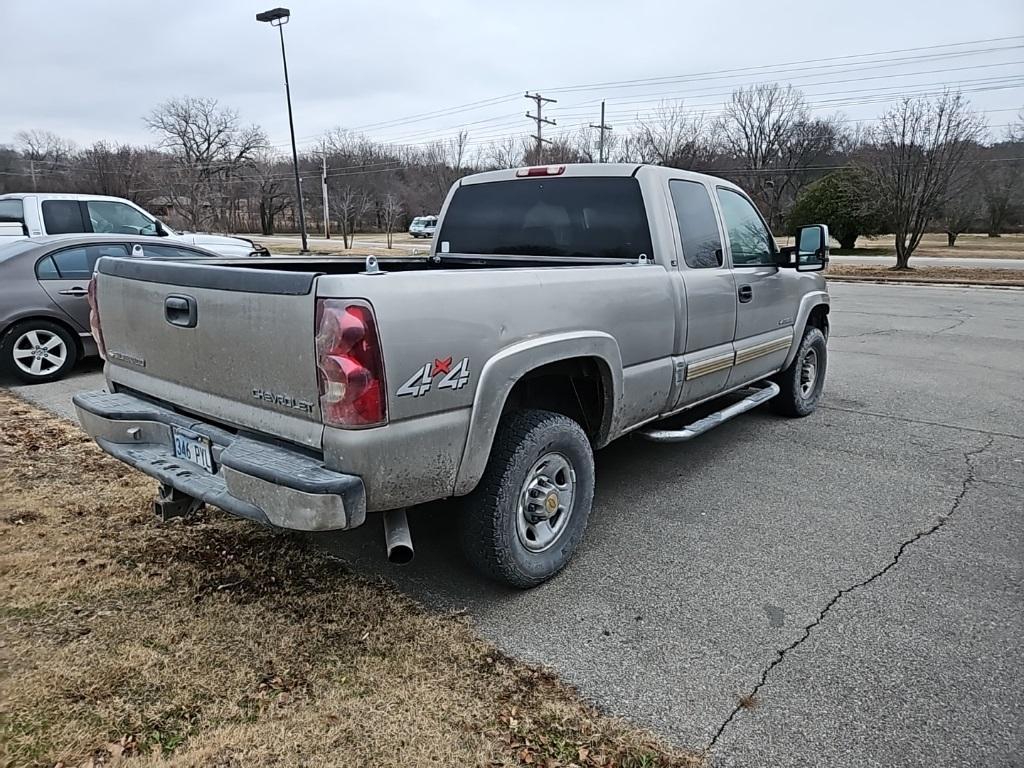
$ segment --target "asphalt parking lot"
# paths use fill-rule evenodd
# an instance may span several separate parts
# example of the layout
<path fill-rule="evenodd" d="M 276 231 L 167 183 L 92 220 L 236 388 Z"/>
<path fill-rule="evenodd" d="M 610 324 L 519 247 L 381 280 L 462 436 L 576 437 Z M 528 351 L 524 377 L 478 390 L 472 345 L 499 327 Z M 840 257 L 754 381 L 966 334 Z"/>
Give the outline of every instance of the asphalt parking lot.
<path fill-rule="evenodd" d="M 430 505 L 411 514 L 418 559 L 403 570 L 386 565 L 377 524 L 349 534 L 316 537 L 316 543 L 359 570 L 393 579 L 403 590 L 438 610 L 467 610 L 482 633 L 512 654 L 551 666 L 592 700 L 687 747 L 711 746 L 716 766 L 1021 765 L 1024 741 L 1024 292 L 834 283 L 830 367 L 823 408 L 807 419 L 791 422 L 760 411 L 740 417 L 691 444 L 665 447 L 626 437 L 599 454 L 595 507 L 582 552 L 562 576 L 528 593 L 513 592 L 482 583 L 464 566 L 456 550 L 445 504 Z M 31 400 L 67 415 L 72 391 L 103 386 L 94 364 L 62 383 L 17 389 Z"/>

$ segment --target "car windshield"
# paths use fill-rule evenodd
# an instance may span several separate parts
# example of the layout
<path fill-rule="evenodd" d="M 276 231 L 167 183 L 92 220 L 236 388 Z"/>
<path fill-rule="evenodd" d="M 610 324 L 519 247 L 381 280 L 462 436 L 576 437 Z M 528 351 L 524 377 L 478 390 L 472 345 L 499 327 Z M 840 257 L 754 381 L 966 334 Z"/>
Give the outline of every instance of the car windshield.
<path fill-rule="evenodd" d="M 456 190 L 435 237 L 439 243 L 439 253 L 478 255 L 519 255 L 580 258 L 636 259 L 642 254 L 653 256 L 650 230 L 639 184 L 633 177 L 575 177 L 550 179 L 532 178 L 464 185 Z"/>

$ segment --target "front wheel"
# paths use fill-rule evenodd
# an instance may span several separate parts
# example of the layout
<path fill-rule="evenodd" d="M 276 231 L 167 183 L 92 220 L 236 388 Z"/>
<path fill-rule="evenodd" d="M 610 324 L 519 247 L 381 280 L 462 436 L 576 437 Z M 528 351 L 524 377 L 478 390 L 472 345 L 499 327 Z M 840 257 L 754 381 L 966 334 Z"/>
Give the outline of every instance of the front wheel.
<path fill-rule="evenodd" d="M 812 326 L 807 326 L 796 355 L 789 367 L 775 376 L 775 380 L 781 391 L 771 402 L 776 412 L 791 417 L 805 417 L 814 411 L 821 396 L 827 367 L 827 349 L 825 336 L 819 328 Z"/>
<path fill-rule="evenodd" d="M 583 537 L 592 504 L 594 485 L 594 461 L 590 442 L 579 424 L 564 415 L 540 410 L 524 410 L 506 416 L 499 426 L 487 466 L 479 484 L 464 500 L 459 529 L 462 548 L 467 559 L 482 573 L 496 580 L 517 588 L 532 588 L 552 577 L 568 563 Z"/>

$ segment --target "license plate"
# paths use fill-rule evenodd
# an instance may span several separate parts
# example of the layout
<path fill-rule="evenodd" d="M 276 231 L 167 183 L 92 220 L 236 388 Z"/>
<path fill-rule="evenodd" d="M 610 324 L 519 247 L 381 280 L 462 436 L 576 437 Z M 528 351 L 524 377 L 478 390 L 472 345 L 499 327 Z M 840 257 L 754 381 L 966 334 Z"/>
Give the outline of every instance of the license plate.
<path fill-rule="evenodd" d="M 204 468 L 208 472 L 213 473 L 213 465 L 210 439 L 184 429 L 172 427 L 175 457 L 185 460 Z"/>

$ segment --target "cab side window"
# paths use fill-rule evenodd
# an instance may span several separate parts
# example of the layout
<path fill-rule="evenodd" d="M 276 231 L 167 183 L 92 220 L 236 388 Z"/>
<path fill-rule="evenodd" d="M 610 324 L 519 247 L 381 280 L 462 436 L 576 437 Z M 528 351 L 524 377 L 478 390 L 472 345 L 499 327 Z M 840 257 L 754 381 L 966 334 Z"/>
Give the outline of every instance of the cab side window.
<path fill-rule="evenodd" d="M 94 231 L 107 233 L 144 235 L 155 234 L 156 229 L 155 222 L 134 208 L 126 204 L 113 201 L 97 201 L 91 200 L 86 203 L 90 220 Z"/>
<path fill-rule="evenodd" d="M 730 189 L 719 187 L 717 193 L 728 235 L 732 257 L 733 266 L 738 267 L 776 264 L 774 242 L 758 212 L 751 202 L 740 194 Z"/>
<path fill-rule="evenodd" d="M 721 237 L 711 199 L 706 187 L 698 182 L 679 180 L 672 180 L 668 183 L 677 219 L 685 263 L 692 268 L 715 268 L 723 265 Z"/>
<path fill-rule="evenodd" d="M 91 231 L 87 227 L 82 215 L 81 207 L 78 201 L 72 200 L 44 200 L 42 204 L 42 213 L 47 234 L 83 233 Z"/>

